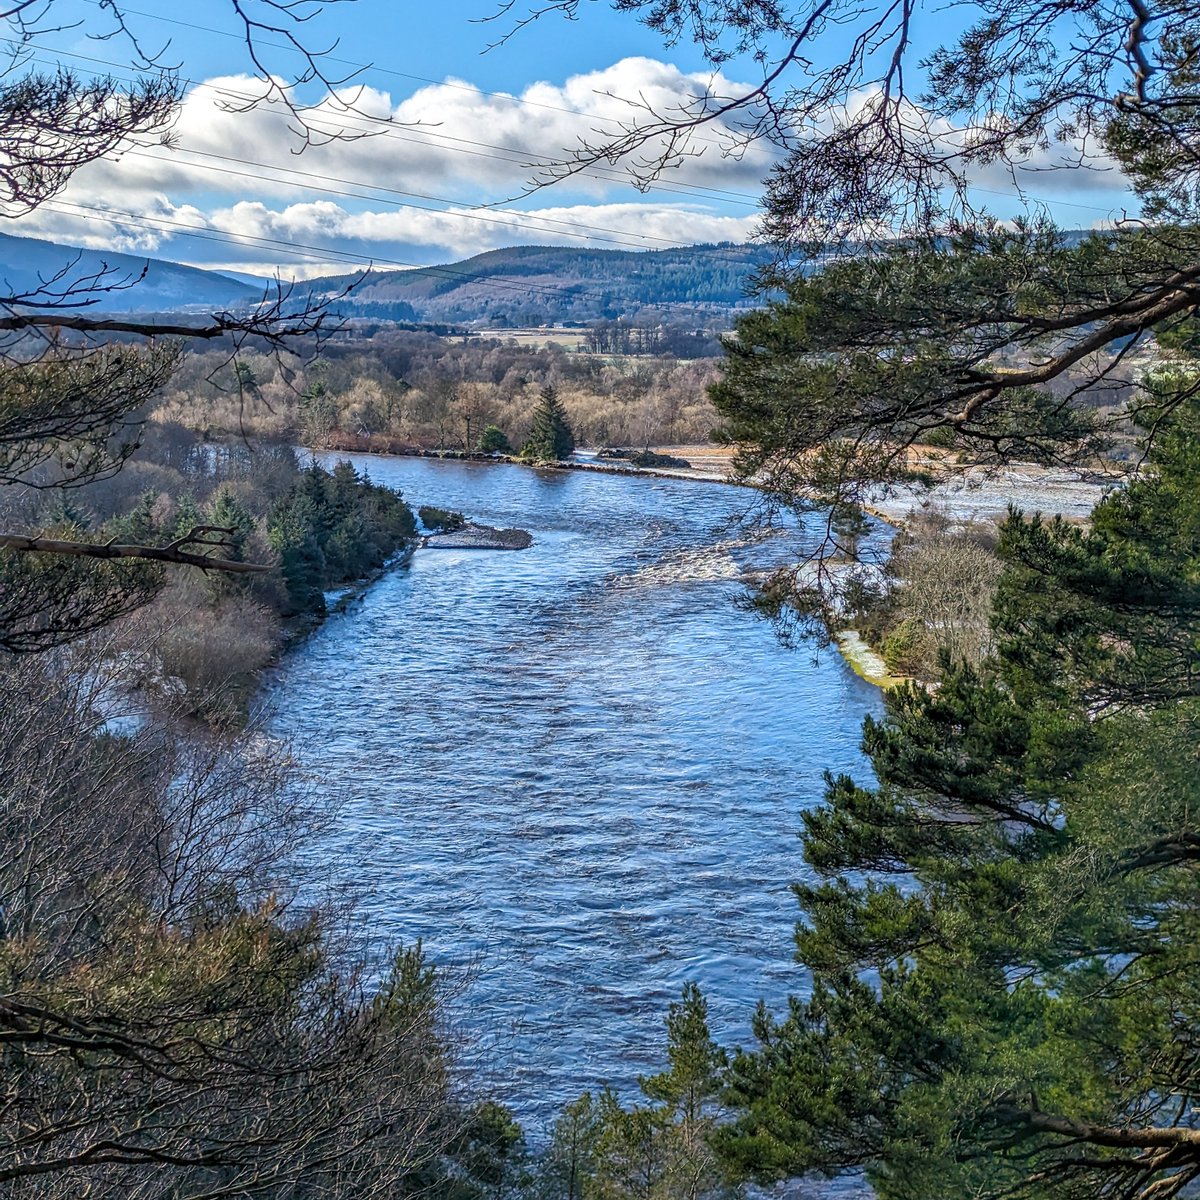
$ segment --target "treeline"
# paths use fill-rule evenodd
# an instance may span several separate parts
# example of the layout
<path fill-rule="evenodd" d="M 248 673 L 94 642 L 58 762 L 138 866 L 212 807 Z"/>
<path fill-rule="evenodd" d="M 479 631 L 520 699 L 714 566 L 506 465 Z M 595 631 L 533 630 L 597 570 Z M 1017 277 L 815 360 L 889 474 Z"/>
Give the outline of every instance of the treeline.
<path fill-rule="evenodd" d="M 417 530 L 412 511 L 396 490 L 372 483 L 348 462 L 338 462 L 330 473 L 313 460 L 300 474 L 300 478 L 273 507 L 267 519 L 267 537 L 279 557 L 280 570 L 286 583 L 289 612 L 325 612 L 325 589 L 357 580 L 382 567 L 399 550 L 410 544 Z"/>
<path fill-rule="evenodd" d="M 719 337 L 709 332 L 688 329 L 659 322 L 619 319 L 597 321 L 590 324 L 583 333 L 582 343 L 590 353 L 629 355 L 667 355 L 679 358 L 717 357 L 722 353 Z"/>
<path fill-rule="evenodd" d="M 711 359 L 627 358 L 569 353 L 558 345 L 533 348 L 497 339 L 442 338 L 422 331 L 382 330 L 365 339 L 327 345 L 320 357 L 305 361 L 244 353 L 236 370 L 219 350 L 189 355 L 160 405 L 159 416 L 215 438 L 248 434 L 269 439 L 292 439 L 317 448 L 341 434 L 422 448 L 475 450 L 484 427 L 497 425 L 514 447 L 527 442 L 541 390 L 555 386 L 579 444 L 639 446 L 705 442 L 717 418 L 705 391 L 716 376 L 719 364 Z"/>
<path fill-rule="evenodd" d="M 328 471 L 314 460 L 303 464 L 290 446 L 206 442 L 195 432 L 173 422 L 150 420 L 141 447 L 118 474 L 42 501 L 38 492 L 4 498 L 13 506 L 20 503 L 23 517 L 58 537 L 166 546 L 202 527 L 220 528 L 222 547 L 198 551 L 214 557 L 264 564 L 272 569 L 261 574 L 169 570 L 152 563 L 124 568 L 123 604 L 145 600 L 132 625 L 116 627 L 137 639 L 154 630 L 140 673 L 143 687 L 163 696 L 182 688 L 195 713 L 222 720 L 244 709 L 255 692 L 255 672 L 276 656 L 289 619 L 324 614 L 326 592 L 362 579 L 411 546 L 417 529 L 414 514 L 398 492 L 374 483 L 344 462 Z M 34 646 L 41 630 L 71 614 L 44 607 L 8 622 L 6 637 Z M 5 579 L 13 596 L 19 593 L 19 571 L 35 569 L 10 559 Z"/>

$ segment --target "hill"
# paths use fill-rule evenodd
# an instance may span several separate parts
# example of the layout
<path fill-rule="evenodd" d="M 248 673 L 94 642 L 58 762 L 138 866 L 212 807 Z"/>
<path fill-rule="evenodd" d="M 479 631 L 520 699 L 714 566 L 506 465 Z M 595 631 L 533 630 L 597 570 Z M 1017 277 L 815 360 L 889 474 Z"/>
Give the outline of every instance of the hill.
<path fill-rule="evenodd" d="M 81 249 L 43 240 L 0 234 L 0 287 L 6 297 L 21 296 L 44 301 L 63 292 L 70 283 L 85 284 L 94 280 L 107 288 L 91 308 L 108 312 L 159 312 L 231 308 L 255 303 L 263 295 L 263 288 L 213 272 L 146 257 L 115 252 Z"/>
<path fill-rule="evenodd" d="M 770 261 L 771 251 L 761 246 L 723 244 L 654 251 L 624 251 L 528 246 L 496 250 L 444 266 L 398 271 L 376 271 L 315 281 L 313 286 L 334 292 L 357 278 L 360 283 L 339 307 L 349 315 L 409 321 L 479 324 L 492 328 L 584 323 L 650 314 L 687 320 L 752 306 L 746 290 L 755 271 Z"/>

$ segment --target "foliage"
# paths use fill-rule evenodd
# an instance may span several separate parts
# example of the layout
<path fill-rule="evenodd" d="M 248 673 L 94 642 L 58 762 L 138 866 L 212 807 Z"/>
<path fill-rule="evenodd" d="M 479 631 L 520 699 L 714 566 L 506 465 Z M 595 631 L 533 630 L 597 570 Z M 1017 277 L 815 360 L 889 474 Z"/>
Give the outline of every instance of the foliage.
<path fill-rule="evenodd" d="M 467 523 L 463 513 L 426 505 L 418 508 L 418 515 L 421 524 L 425 529 L 436 532 L 452 532 L 462 528 Z"/>
<path fill-rule="evenodd" d="M 687 469 L 691 467 L 691 463 L 685 459 L 648 450 L 643 450 L 628 454 L 627 460 L 631 465 L 644 468 L 660 468 Z"/>
<path fill-rule="evenodd" d="M 756 270 L 770 262 L 771 250 L 750 244 L 725 244 L 643 251 L 601 250 L 580 247 L 520 246 L 490 251 L 464 261 L 430 269 L 373 271 L 368 282 L 348 297 L 347 309 L 357 315 L 473 325 L 483 321 L 496 328 L 527 328 L 589 324 L 578 336 L 602 353 L 672 353 L 687 346 L 695 322 L 712 320 L 712 308 L 746 305 L 748 281 Z M 554 278 L 557 286 L 520 292 L 511 285 L 514 275 Z M 496 288 L 497 278 L 507 286 Z"/>
<path fill-rule="evenodd" d="M 903 621 L 913 623 L 930 649 L 919 671 L 927 679 L 936 675 L 939 661 L 977 665 L 990 647 L 989 625 L 994 597 L 1001 572 L 1001 564 L 992 550 L 973 539 L 965 528 L 928 533 L 919 540 L 906 542 L 893 556 L 889 567 L 897 582 L 894 603 Z"/>
<path fill-rule="evenodd" d="M 511 446 L 508 438 L 502 429 L 494 425 L 488 425 L 483 431 L 479 438 L 478 448 L 480 452 L 507 454 L 511 452 Z"/>
<path fill-rule="evenodd" d="M 574 451 L 575 445 L 574 436 L 556 389 L 553 385 L 547 385 L 539 394 L 539 405 L 533 416 L 529 437 L 522 451 L 523 456 L 534 461 L 558 462 L 568 459 Z"/>
<path fill-rule="evenodd" d="M 693 1200 L 703 1197 L 716 1197 L 726 1191 L 725 1177 L 708 1143 L 721 1119 L 718 1096 L 725 1055 L 710 1037 L 705 999 L 695 984 L 686 984 L 680 1000 L 670 1004 L 666 1021 L 668 1069 L 638 1081 L 647 1104 L 623 1105 L 615 1092 L 606 1088 L 596 1099 L 589 1093 L 565 1108 L 553 1127 L 551 1144 L 541 1162 L 541 1195 L 554 1200 Z"/>
<path fill-rule="evenodd" d="M 919 514 L 913 513 L 892 540 L 889 561 L 870 579 L 853 574 L 838 595 L 840 619 L 881 652 L 890 674 L 914 676 L 933 683 L 940 677 L 947 662 L 978 665 L 991 646 L 990 618 L 1002 565 L 995 552 L 999 529 L 989 522 L 955 521 L 948 513 L 932 507 Z M 847 547 L 847 537 L 838 529 L 838 546 Z"/>
<path fill-rule="evenodd" d="M 457 1107 L 439 982 L 417 946 L 402 949 L 378 982 L 335 941 L 337 911 L 293 906 L 288 864 L 327 815 L 311 796 L 286 783 L 287 757 L 255 731 L 230 738 L 186 732 L 170 713 L 125 735 L 107 732 L 96 705 L 111 706 L 115 676 L 104 659 L 78 651 L 0 661 L 0 716 L 7 734 L 0 748 L 0 823 L 7 851 L 0 865 L 0 1179 L 4 1193 L 39 1200 L 82 1196 L 159 1197 L 404 1194 L 423 1189 L 454 1196 L 475 1165 L 455 1159 L 456 1147 L 475 1120 Z"/>
<path fill-rule="evenodd" d="M 416 527 L 412 512 L 397 492 L 360 476 L 349 462 L 338 462 L 330 473 L 313 460 L 294 487 L 275 504 L 267 523 L 269 541 L 277 553 L 287 587 L 290 613 L 324 612 L 324 590 L 357 579 L 381 567 L 414 537 Z"/>
<path fill-rule="evenodd" d="M 743 0 L 685 0 L 665 6 L 650 0 L 623 0 L 618 4 L 672 44 L 692 40 L 715 68 L 734 60 L 757 63 L 762 74 L 743 90 L 701 91 L 670 108 L 645 105 L 615 134 L 582 139 L 575 152 L 543 172 L 543 178 L 565 178 L 618 160 L 643 187 L 684 155 L 700 153 L 710 138 L 726 153 L 742 153 L 759 140 L 775 162 L 766 191 L 766 241 L 817 253 L 891 235 L 935 234 L 980 220 L 980 199 L 972 190 L 985 170 L 1007 173 L 1015 192 L 1037 172 L 1069 171 L 1094 162 L 1101 147 L 1117 160 L 1152 213 L 1179 219 L 1196 202 L 1195 11 L 1182 0 L 1166 0 L 1157 6 L 1062 4 L 1054 0 L 983 0 L 947 20 L 942 8 L 916 0 L 901 7 L 870 3 L 849 8 L 817 0 L 758 6 Z M 559 10 L 575 15 L 578 4 L 548 4 L 536 11 Z"/>
<path fill-rule="evenodd" d="M 591 1186 L 596 1170 L 596 1161 L 603 1124 L 601 1105 L 590 1093 L 584 1093 L 580 1098 L 566 1105 L 554 1122 L 550 1132 L 550 1144 L 542 1155 L 539 1164 L 537 1195 L 548 1200 L 583 1200 Z"/>
<path fill-rule="evenodd" d="M 1141 231 L 1097 234 L 1078 242 L 1032 226 L 966 233 L 932 243 L 899 241 L 788 282 L 785 298 L 738 320 L 735 336 L 726 340 L 726 373 L 710 393 L 721 418 L 720 437 L 746 447 L 739 466 L 746 475 L 764 471 L 780 497 L 791 498 L 806 487 L 831 504 L 861 504 L 871 487 L 917 478 L 921 446 L 935 443 L 947 449 L 934 457 L 944 471 L 954 466 L 953 449 L 973 462 L 1022 461 L 1047 464 L 1086 461 L 1106 446 L 1116 430 L 1099 418 L 1098 406 L 1129 391 L 1120 365 L 1149 327 L 1104 324 L 1103 311 L 1112 291 L 1140 295 L 1171 268 L 1177 248 Z M 1096 352 L 1104 352 L 1066 397 L 1045 386 Z M 1063 331 L 1075 320 L 1089 322 L 1088 339 L 1064 339 Z M 1176 311 L 1186 311 L 1187 299 L 1180 296 Z"/>
<path fill-rule="evenodd" d="M 993 655 L 980 666 L 952 669 L 933 694 L 911 686 L 889 694 L 885 721 L 867 721 L 863 738 L 879 783 L 868 789 L 845 777 L 829 778 L 826 805 L 805 815 L 804 849 L 813 876 L 795 887 L 805 916 L 797 931 L 797 956 L 812 972 L 811 993 L 778 1019 L 761 1010 L 754 1026 L 759 1045 L 733 1062 L 731 1096 L 743 1113 L 721 1144 L 733 1163 L 764 1175 L 864 1167 L 882 1199 L 949 1195 L 1150 1198 L 1183 1194 L 1200 1175 L 1194 1033 L 1200 1008 L 1195 929 L 1196 795 L 1197 647 L 1200 643 L 1200 523 L 1200 408 L 1187 400 L 1160 424 L 1147 473 L 1099 505 L 1089 529 L 1013 515 L 999 545 L 1006 569 L 997 592 Z"/>
<path fill-rule="evenodd" d="M 671 107 L 642 106 L 618 132 L 591 136 L 541 175 L 554 180 L 620 161 L 641 185 L 714 139 L 725 154 L 760 152 L 774 160 L 764 199 L 763 238 L 777 254 L 757 280 L 772 306 L 743 318 L 727 344 L 728 372 L 714 393 L 727 439 L 749 447 L 740 464 L 748 477 L 762 471 L 782 502 L 862 503 L 875 487 L 910 478 L 928 466 L 953 471 L 957 459 L 1086 463 L 1127 432 L 1126 415 L 1146 402 L 1132 363 L 1159 330 L 1194 319 L 1199 145 L 1196 9 L 1180 0 L 1156 4 L 1062 4 L 1054 0 L 990 0 L 958 9 L 952 22 L 930 3 L 847 5 L 816 0 L 757 6 L 744 0 L 623 0 L 618 4 L 668 41 L 693 40 L 716 69 L 733 60 L 756 62 L 763 74 L 743 91 L 700 92 Z M 1116 163 L 1147 220 L 1082 238 L 1059 234 L 1045 221 L 1046 200 L 1024 192 L 1038 181 Z M 1009 208 L 992 217 L 977 189 L 995 171 L 1011 182 Z M 577 2 L 546 4 L 574 15 Z M 946 452 L 922 463 L 930 443 Z"/>
<path fill-rule="evenodd" d="M 716 358 L 687 361 L 667 356 L 637 360 L 617 359 L 570 351 L 557 342 L 534 346 L 492 334 L 442 338 L 427 330 L 353 328 L 325 347 L 320 358 L 275 362 L 268 356 L 245 351 L 259 381 L 259 396 L 239 392 L 218 353 L 191 353 L 173 378 L 159 409 L 161 417 L 220 440 L 248 435 L 263 439 L 292 439 L 313 447 L 384 452 L 422 448 L 478 449 L 482 431 L 490 424 L 504 431 L 512 447 L 525 445 L 540 389 L 553 381 L 580 444 L 651 445 L 706 441 L 717 417 L 704 391 L 716 374 Z"/>
<path fill-rule="evenodd" d="M 304 295 L 294 299 L 283 289 L 240 311 L 216 311 L 209 319 L 172 322 L 96 313 L 114 293 L 129 293 L 143 278 L 123 255 L 113 263 L 66 253 L 58 270 L 35 272 L 0 298 L 0 487 L 47 490 L 81 486 L 120 473 L 143 435 L 147 406 L 180 365 L 184 338 L 223 343 L 240 397 L 262 398 L 253 365 L 233 360 L 248 337 L 276 350 L 288 337 L 317 336 L 327 315 Z M 149 141 L 169 144 L 183 89 L 178 71 L 140 40 L 119 0 L 75 21 L 57 0 L 16 3 L 0 15 L 13 49 L 0 68 L 0 148 L 5 164 L 0 186 L 0 212 L 13 217 L 33 213 L 68 185 L 77 170 Z M 197 565 L 242 575 L 254 569 L 240 557 L 232 568 L 221 557 L 224 529 L 214 526 L 186 531 L 165 545 L 124 544 L 117 549 L 75 526 L 70 537 L 46 538 L 46 530 L 23 520 L 0 530 L 0 574 L 6 603 L 0 606 L 0 644 L 10 651 L 30 651 L 65 642 L 145 602 L 167 578 L 136 559 Z M 269 64 L 275 54 L 263 42 L 316 15 L 324 0 L 297 12 L 277 6 L 279 21 L 266 23 L 247 5 L 228 6 L 250 61 L 264 84 L 260 98 L 280 105 L 293 119 L 293 132 L 307 140 L 307 111 Z M 62 67 L 50 73 L 32 67 L 32 45 L 64 23 L 126 50 L 129 70 L 87 78 Z M 292 32 L 288 43 L 304 81 L 331 87 L 320 61 Z M 26 564 L 13 556 L 67 556 L 73 564 Z"/>
<path fill-rule="evenodd" d="M 226 673 L 254 666 L 276 643 L 273 601 L 285 603 L 265 569 L 248 580 L 248 555 L 268 557 L 267 534 L 279 537 L 282 558 L 320 555 L 317 588 L 380 564 L 414 534 L 414 517 L 397 494 L 358 476 L 348 464 L 298 473 L 292 453 L 206 444 L 152 424 L 163 458 L 137 456 L 154 398 L 181 364 L 180 337 L 216 342 L 240 404 L 267 405 L 268 373 L 236 355 L 248 338 L 277 351 L 285 338 L 318 335 L 325 313 L 285 294 L 191 325 L 94 314 L 109 293 L 138 283 L 118 268 L 78 269 L 78 261 L 40 278 L 36 291 L 0 296 L 0 836 L 0 1191 L 23 1200 L 92 1197 L 459 1195 L 464 1179 L 483 1191 L 470 1130 L 497 1124 L 476 1100 L 469 1115 L 458 1099 L 439 983 L 417 949 L 398 952 L 394 964 L 361 961 L 340 934 L 348 915 L 306 878 L 304 907 L 296 902 L 298 850 L 328 814 L 292 779 L 287 749 L 255 728 L 237 735 L 192 722 L 192 701 L 171 702 L 174 666 L 193 688 L 223 691 Z M 72 18 L 57 1 L 20 2 L 0 16 L 12 38 L 0 79 L 0 211 L 29 213 L 66 186 L 76 169 L 170 132 L 183 82 L 137 37 L 119 0 Z M 271 62 L 280 37 L 306 85 L 333 86 L 294 32 L 329 0 L 303 4 L 229 4 L 264 89 L 261 98 L 287 111 L 301 140 L 310 135 L 306 109 Z M 129 50 L 132 83 L 29 71 L 34 46 L 62 24 Z M 190 618 L 148 646 L 146 637 L 171 597 Z M 85 636 L 154 598 L 159 601 L 100 641 Z M 169 580 L 161 561 L 201 568 Z M 153 709 L 138 707 L 156 685 Z"/>

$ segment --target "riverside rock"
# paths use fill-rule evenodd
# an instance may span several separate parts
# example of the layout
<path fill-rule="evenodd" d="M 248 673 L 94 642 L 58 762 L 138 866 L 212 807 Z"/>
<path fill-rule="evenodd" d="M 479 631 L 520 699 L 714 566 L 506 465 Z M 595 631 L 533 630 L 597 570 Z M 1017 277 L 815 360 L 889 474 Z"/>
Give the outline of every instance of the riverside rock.
<path fill-rule="evenodd" d="M 452 532 L 430 535 L 424 539 L 424 545 L 429 548 L 439 549 L 472 549 L 519 550 L 527 548 L 533 543 L 533 537 L 528 531 L 515 528 L 498 528 L 475 524 L 468 524 Z"/>

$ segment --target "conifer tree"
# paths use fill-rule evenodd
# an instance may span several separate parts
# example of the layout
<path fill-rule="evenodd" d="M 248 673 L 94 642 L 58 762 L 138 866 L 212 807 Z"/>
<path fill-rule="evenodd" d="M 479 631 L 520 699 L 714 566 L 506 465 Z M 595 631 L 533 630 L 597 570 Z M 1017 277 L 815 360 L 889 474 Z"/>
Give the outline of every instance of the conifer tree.
<path fill-rule="evenodd" d="M 540 403 L 534 414 L 529 437 L 523 450 L 523 456 L 534 461 L 558 462 L 568 459 L 575 450 L 574 436 L 556 389 L 551 385 L 546 385 L 539 394 Z"/>
<path fill-rule="evenodd" d="M 552 1126 L 550 1144 L 542 1159 L 538 1195 L 546 1200 L 582 1200 L 588 1193 L 594 1174 L 599 1140 L 603 1126 L 600 1106 L 590 1092 L 565 1107 Z"/>
<path fill-rule="evenodd" d="M 233 489 L 224 484 L 213 497 L 208 516 L 208 523 L 229 530 L 226 553 L 231 560 L 240 561 L 244 558 L 247 540 L 256 530 L 257 522 Z"/>
<path fill-rule="evenodd" d="M 1200 1175 L 1200 1060 L 1195 1051 L 1200 1009 L 1200 910 L 1195 885 L 1200 849 L 1200 786 L 1195 735 L 1200 711 L 1200 406 L 1175 394 L 1166 399 L 1146 473 L 1098 505 L 1089 528 L 1013 515 L 1004 529 L 1000 550 L 1007 565 L 996 600 L 994 655 L 978 669 L 954 669 L 933 693 L 912 686 L 889 693 L 886 720 L 866 722 L 864 740 L 878 783 L 829 778 L 826 805 L 804 816 L 804 854 L 813 874 L 795 889 L 805 916 L 797 931 L 797 957 L 811 973 L 811 994 L 778 1020 L 761 1011 L 755 1025 L 758 1047 L 734 1061 L 731 1095 L 743 1114 L 721 1146 L 737 1166 L 765 1176 L 865 1167 L 881 1200 L 926 1200 L 940 1196 L 1108 1197 L 1142 1200 L 1187 1194 Z"/>
<path fill-rule="evenodd" d="M 566 1108 L 554 1126 L 554 1140 L 544 1163 L 545 1193 L 556 1200 L 687 1200 L 719 1196 L 727 1190 L 725 1174 L 710 1144 L 722 1113 L 719 1101 L 725 1055 L 710 1037 L 706 1001 L 696 984 L 688 983 L 679 1001 L 671 1002 L 666 1020 L 668 1065 L 664 1071 L 638 1080 L 645 1103 L 623 1104 L 613 1089 L 605 1088 L 596 1100 L 588 1093 Z"/>

